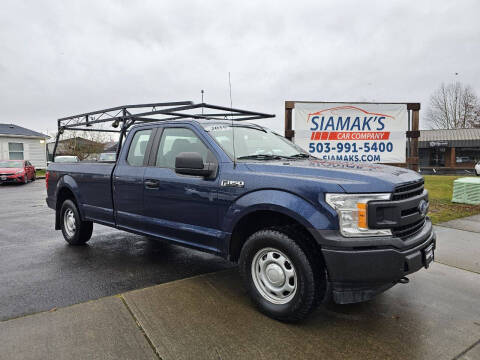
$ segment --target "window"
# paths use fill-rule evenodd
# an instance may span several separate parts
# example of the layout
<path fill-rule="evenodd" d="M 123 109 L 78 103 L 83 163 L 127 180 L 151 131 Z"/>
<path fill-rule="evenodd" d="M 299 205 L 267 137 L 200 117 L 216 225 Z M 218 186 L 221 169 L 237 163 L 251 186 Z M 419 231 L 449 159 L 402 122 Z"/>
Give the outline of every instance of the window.
<path fill-rule="evenodd" d="M 152 131 L 151 129 L 147 130 L 142 130 L 136 132 L 133 139 L 128 153 L 127 160 L 128 164 L 134 166 L 143 166 L 145 154 L 148 142 L 149 142 Z"/>
<path fill-rule="evenodd" d="M 23 160 L 24 158 L 24 144 L 22 143 L 8 143 L 9 151 L 9 159 L 12 160 Z"/>
<path fill-rule="evenodd" d="M 158 150 L 156 161 L 156 166 L 160 167 L 175 168 L 175 159 L 178 154 L 182 152 L 197 152 L 202 156 L 204 163 L 213 161 L 213 155 L 192 130 L 184 128 L 165 128 L 163 132 L 161 141 Z"/>

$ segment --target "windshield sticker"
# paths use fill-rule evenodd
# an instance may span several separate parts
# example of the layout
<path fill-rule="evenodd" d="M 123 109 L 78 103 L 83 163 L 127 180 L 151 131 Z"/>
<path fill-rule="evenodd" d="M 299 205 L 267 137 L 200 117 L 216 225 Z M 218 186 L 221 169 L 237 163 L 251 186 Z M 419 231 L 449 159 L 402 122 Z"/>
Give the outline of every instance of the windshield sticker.
<path fill-rule="evenodd" d="M 219 131 L 230 130 L 230 125 L 220 125 L 216 124 L 218 125 L 213 125 L 206 127 L 205 126 L 205 131 L 209 132 L 214 131 Z"/>

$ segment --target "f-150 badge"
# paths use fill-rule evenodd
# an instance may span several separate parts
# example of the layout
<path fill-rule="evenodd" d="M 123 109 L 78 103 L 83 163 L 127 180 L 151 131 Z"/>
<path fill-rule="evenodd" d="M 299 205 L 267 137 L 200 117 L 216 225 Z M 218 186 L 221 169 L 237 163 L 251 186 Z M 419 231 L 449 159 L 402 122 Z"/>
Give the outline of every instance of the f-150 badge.
<path fill-rule="evenodd" d="M 244 187 L 244 181 L 230 180 L 222 180 L 221 182 L 221 186 L 224 187 Z"/>

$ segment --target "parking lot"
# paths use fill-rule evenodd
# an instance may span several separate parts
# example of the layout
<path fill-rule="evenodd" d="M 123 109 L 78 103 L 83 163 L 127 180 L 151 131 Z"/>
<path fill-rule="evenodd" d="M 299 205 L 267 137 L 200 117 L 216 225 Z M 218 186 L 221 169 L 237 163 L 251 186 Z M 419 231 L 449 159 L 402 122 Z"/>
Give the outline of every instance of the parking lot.
<path fill-rule="evenodd" d="M 236 268 L 217 257 L 147 239 L 96 225 L 92 240 L 85 247 L 71 247 L 64 242 L 61 233 L 53 230 L 53 212 L 45 206 L 45 182 L 41 180 L 24 186 L 0 186 L 1 206 L 0 211 L 0 354 L 10 358 L 86 358 L 108 353 L 110 358 L 222 358 L 317 358 L 340 359 L 350 358 L 435 359 L 480 359 L 480 243 L 475 220 L 456 221 L 451 227 L 437 227 L 438 241 L 437 262 L 413 275 L 409 284 L 397 286 L 368 302 L 349 305 L 323 305 L 304 322 L 293 325 L 280 323 L 264 316 L 253 308 L 240 282 Z M 76 335 L 65 337 L 65 332 Z"/>
<path fill-rule="evenodd" d="M 225 269 L 231 266 L 228 262 L 211 255 L 150 240 L 144 237 L 130 234 L 95 224 L 93 238 L 86 246 L 76 247 L 68 246 L 63 239 L 61 232 L 54 230 L 54 212 L 48 208 L 45 201 L 46 193 L 44 180 L 38 180 L 25 185 L 0 185 L 0 321 L 23 315 L 65 306 L 127 291 L 209 272 Z"/>

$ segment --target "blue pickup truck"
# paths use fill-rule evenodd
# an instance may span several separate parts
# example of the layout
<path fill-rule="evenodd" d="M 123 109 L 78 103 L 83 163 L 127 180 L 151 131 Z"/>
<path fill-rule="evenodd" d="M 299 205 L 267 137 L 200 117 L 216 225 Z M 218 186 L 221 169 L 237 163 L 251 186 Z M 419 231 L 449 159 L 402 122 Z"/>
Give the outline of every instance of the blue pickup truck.
<path fill-rule="evenodd" d="M 212 253 L 238 263 L 246 287 L 253 301 L 261 311 L 274 318 L 284 321 L 301 320 L 323 301 L 333 301 L 340 304 L 364 301 L 397 284 L 407 282 L 406 275 L 427 267 L 432 260 L 435 247 L 435 236 L 428 216 L 428 197 L 422 177 L 410 170 L 391 166 L 319 160 L 278 134 L 258 125 L 244 122 L 182 118 L 168 121 L 145 123 L 130 127 L 116 162 L 50 163 L 47 173 L 47 203 L 55 212 L 55 229 L 61 230 L 66 241 L 72 245 L 85 244 L 91 237 L 94 222 L 100 224 Z"/>

